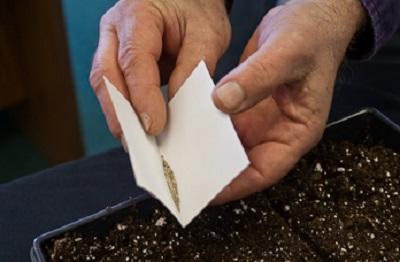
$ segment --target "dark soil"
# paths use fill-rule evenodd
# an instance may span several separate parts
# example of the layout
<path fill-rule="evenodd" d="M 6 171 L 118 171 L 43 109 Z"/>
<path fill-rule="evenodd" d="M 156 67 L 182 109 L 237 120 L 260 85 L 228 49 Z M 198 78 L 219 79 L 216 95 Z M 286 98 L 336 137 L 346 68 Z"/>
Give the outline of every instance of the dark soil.
<path fill-rule="evenodd" d="M 54 247 L 49 248 L 50 257 L 52 261 L 283 261 L 287 260 L 298 261 L 314 261 L 318 258 L 303 241 L 289 228 L 284 220 L 271 208 L 266 196 L 261 193 L 242 201 L 237 202 L 220 207 L 209 208 L 184 230 L 166 209 L 156 209 L 149 219 L 141 218 L 136 209 L 132 209 L 131 215 L 125 217 L 118 223 L 105 235 L 95 237 L 78 233 L 69 234 L 54 241 Z M 303 258 L 298 258 L 298 254 L 302 254 Z"/>
<path fill-rule="evenodd" d="M 111 223 L 102 231 L 95 227 L 77 232 L 70 232 L 48 242 L 45 247 L 50 261 L 340 261 L 400 261 L 400 199 L 399 195 L 400 163 L 400 156 L 394 152 L 381 146 L 369 145 L 369 141 L 357 146 L 347 142 L 324 142 L 299 162 L 297 166 L 282 182 L 265 192 L 254 195 L 244 200 L 222 206 L 208 208 L 185 229 L 181 228 L 174 218 L 160 205 L 149 214 L 139 213 L 140 208 L 131 208 L 127 213 Z"/>
<path fill-rule="evenodd" d="M 399 195 L 400 187 L 399 183 L 400 173 L 400 155 L 381 146 L 368 146 L 356 145 L 346 142 L 337 143 L 331 142 L 325 142 L 301 161 L 291 175 L 268 191 L 269 198 L 274 208 L 283 215 L 294 230 L 299 233 L 304 240 L 311 244 L 315 251 L 326 259 L 337 261 L 400 261 L 400 199 Z M 313 163 L 311 170 L 309 163 Z"/>

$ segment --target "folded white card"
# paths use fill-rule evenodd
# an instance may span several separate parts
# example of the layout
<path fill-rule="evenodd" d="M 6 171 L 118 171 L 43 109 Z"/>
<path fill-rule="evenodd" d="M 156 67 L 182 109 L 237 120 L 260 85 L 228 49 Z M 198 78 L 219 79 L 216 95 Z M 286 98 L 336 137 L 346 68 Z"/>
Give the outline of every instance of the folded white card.
<path fill-rule="evenodd" d="M 165 130 L 158 138 L 147 135 L 143 129 L 137 116 L 131 105 L 115 87 L 105 78 L 106 86 L 111 98 L 127 144 L 133 171 L 137 184 L 151 193 L 164 204 L 183 226 L 188 225 L 197 214 L 235 177 L 249 165 L 246 153 L 235 131 L 228 115 L 224 114 L 215 107 L 211 97 L 214 85 L 203 60 L 194 70 L 168 105 L 168 122 Z"/>

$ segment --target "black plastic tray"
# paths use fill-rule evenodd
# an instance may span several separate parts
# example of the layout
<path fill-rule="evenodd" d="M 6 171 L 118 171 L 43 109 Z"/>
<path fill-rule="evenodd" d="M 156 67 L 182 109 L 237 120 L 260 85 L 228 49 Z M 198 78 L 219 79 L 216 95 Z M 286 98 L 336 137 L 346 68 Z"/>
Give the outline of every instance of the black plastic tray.
<path fill-rule="evenodd" d="M 336 140 L 347 140 L 356 143 L 362 142 L 365 137 L 365 130 L 368 129 L 368 132 L 374 142 L 378 143 L 382 143 L 387 147 L 399 152 L 400 150 L 400 127 L 398 126 L 376 109 L 364 109 L 359 112 L 332 123 L 328 125 L 324 137 L 325 138 Z M 101 230 L 112 224 L 117 220 L 128 213 L 134 208 L 139 209 L 144 217 L 150 214 L 156 206 L 160 206 L 159 202 L 151 198 L 147 193 L 140 196 L 123 202 L 115 206 L 106 208 L 95 214 L 88 216 L 49 232 L 43 234 L 33 240 L 33 246 L 31 250 L 31 260 L 34 262 L 43 262 L 47 261 L 43 248 L 46 242 L 55 237 L 63 234 L 68 231 L 72 231 Z"/>

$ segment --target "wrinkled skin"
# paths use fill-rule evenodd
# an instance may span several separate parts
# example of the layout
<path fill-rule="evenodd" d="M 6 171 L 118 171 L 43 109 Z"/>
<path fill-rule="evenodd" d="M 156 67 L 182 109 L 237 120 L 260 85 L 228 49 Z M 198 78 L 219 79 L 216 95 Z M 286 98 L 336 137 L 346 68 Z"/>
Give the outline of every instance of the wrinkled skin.
<path fill-rule="evenodd" d="M 320 140 L 329 114 L 335 78 L 346 51 L 355 33 L 365 22 L 365 12 L 358 0 L 293 0 L 284 5 L 274 8 L 265 16 L 249 41 L 242 55 L 240 64 L 219 82 L 213 94 L 213 100 L 219 109 L 231 115 L 232 121 L 246 150 L 251 164 L 218 195 L 211 204 L 220 204 L 241 198 L 270 186 L 285 176 L 298 160 Z M 91 82 L 103 108 L 111 131 L 119 138 L 121 131 L 101 80 L 103 73 L 129 98 L 142 120 L 142 124 L 149 134 L 157 134 L 162 131 L 166 121 L 166 108 L 159 92 L 160 79 L 158 75 L 169 77 L 170 97 L 174 94 L 199 61 L 204 58 L 211 73 L 228 45 L 230 38 L 230 28 L 222 1 L 193 0 L 147 1 L 138 0 L 134 1 L 121 1 L 102 18 L 99 48 L 94 61 Z M 167 67 L 175 62 L 176 68 Z"/>

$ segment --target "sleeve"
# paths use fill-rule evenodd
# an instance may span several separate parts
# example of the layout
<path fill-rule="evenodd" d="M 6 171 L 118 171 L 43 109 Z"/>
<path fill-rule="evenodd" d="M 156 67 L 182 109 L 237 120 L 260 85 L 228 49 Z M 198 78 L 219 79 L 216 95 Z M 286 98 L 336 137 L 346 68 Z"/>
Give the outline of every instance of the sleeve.
<path fill-rule="evenodd" d="M 365 59 L 369 58 L 377 52 L 389 39 L 396 31 L 399 27 L 400 23 L 400 0 L 360 0 L 363 6 L 367 11 L 369 19 L 367 26 L 358 33 L 349 48 L 347 56 L 350 59 Z"/>
<path fill-rule="evenodd" d="M 228 14 L 229 14 L 232 8 L 233 4 L 233 0 L 225 0 L 225 4 Z"/>

